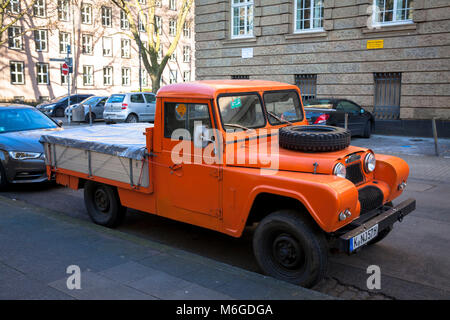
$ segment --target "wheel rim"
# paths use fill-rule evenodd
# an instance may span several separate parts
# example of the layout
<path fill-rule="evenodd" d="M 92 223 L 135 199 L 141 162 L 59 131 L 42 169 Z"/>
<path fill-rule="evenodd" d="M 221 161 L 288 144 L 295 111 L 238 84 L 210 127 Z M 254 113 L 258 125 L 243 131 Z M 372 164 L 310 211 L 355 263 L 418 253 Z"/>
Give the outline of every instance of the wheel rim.
<path fill-rule="evenodd" d="M 303 267 L 305 263 L 305 258 L 304 251 L 302 247 L 298 241 L 291 235 L 286 233 L 284 233 L 275 237 L 272 246 L 272 252 L 275 262 L 282 267 L 289 270 L 297 270 Z"/>
<path fill-rule="evenodd" d="M 107 194 L 103 189 L 100 188 L 96 190 L 94 194 L 94 203 L 98 211 L 102 212 L 103 213 L 107 213 L 110 207 L 110 200 Z"/>
<path fill-rule="evenodd" d="M 132 116 L 130 117 L 128 122 L 131 123 L 137 123 L 137 118 L 134 116 Z"/>

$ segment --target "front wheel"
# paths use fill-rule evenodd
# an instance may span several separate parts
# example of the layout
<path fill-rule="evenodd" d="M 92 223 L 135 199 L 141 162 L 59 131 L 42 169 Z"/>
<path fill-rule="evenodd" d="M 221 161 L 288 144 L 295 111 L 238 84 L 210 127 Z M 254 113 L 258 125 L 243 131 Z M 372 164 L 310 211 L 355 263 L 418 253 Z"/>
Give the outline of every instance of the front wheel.
<path fill-rule="evenodd" d="M 318 227 L 306 217 L 302 216 L 302 213 L 291 210 L 282 210 L 273 213 L 265 217 L 259 224 L 255 232 L 253 239 L 253 249 L 258 264 L 264 273 L 270 276 L 305 287 L 310 288 L 319 282 L 325 275 L 328 263 L 328 247 L 324 235 Z"/>
<path fill-rule="evenodd" d="M 85 206 L 92 221 L 97 224 L 108 227 L 115 227 L 121 224 L 125 216 L 126 208 L 122 206 L 116 189 L 110 186 L 91 181 L 87 181 L 84 187 L 84 194 Z"/>
<path fill-rule="evenodd" d="M 368 120 L 364 129 L 363 136 L 363 138 L 370 138 L 372 130 L 372 123 L 369 119 L 369 122 Z"/>

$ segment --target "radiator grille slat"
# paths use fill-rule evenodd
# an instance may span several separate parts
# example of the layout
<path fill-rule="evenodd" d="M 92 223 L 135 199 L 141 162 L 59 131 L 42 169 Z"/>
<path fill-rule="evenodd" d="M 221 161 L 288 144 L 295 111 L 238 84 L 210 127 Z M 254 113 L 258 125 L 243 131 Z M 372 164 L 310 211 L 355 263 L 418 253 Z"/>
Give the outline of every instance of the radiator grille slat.
<path fill-rule="evenodd" d="M 363 188 L 359 189 L 358 193 L 358 197 L 361 205 L 361 215 L 365 213 L 375 209 L 379 207 L 383 204 L 383 200 L 384 196 L 381 190 L 378 188 L 374 186 L 368 186 Z"/>
<path fill-rule="evenodd" d="M 358 184 L 364 181 L 364 176 L 362 173 L 361 168 L 361 164 L 359 161 L 358 163 L 352 164 L 346 167 L 346 178 L 355 184 Z"/>

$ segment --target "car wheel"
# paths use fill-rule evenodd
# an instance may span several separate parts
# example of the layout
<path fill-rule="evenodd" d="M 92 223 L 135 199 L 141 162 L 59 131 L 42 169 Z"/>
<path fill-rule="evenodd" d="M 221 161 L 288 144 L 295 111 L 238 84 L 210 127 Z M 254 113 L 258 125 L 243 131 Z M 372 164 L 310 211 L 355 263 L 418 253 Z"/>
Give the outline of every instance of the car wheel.
<path fill-rule="evenodd" d="M 90 121 L 89 112 L 85 117 L 85 122 L 89 123 Z M 96 117 L 97 116 L 93 113 L 91 113 L 92 121 L 93 122 L 95 121 Z"/>
<path fill-rule="evenodd" d="M 328 246 L 324 235 L 318 227 L 306 217 L 302 216 L 302 213 L 291 210 L 279 210 L 265 217 L 259 224 L 255 232 L 253 239 L 253 249 L 258 264 L 264 273 L 275 278 L 279 279 L 309 288 L 318 283 L 325 275 L 327 269 L 328 259 Z"/>
<path fill-rule="evenodd" d="M 54 111 L 55 117 L 63 117 L 65 116 L 64 109 L 60 108 L 59 108 Z"/>
<path fill-rule="evenodd" d="M 364 129 L 363 138 L 370 138 L 372 129 L 372 123 L 369 119 L 369 122 L 368 120 Z"/>
<path fill-rule="evenodd" d="M 129 114 L 125 121 L 125 122 L 130 123 L 137 123 L 138 121 L 138 116 L 134 114 Z"/>
<path fill-rule="evenodd" d="M 8 183 L 6 178 L 6 174 L 4 169 L 1 163 L 0 164 L 0 190 L 5 189 Z"/>
<path fill-rule="evenodd" d="M 122 223 L 126 213 L 126 208 L 121 205 L 117 190 L 110 186 L 91 181 L 87 181 L 84 187 L 84 194 L 85 206 L 92 221 L 97 224 L 108 227 L 116 227 Z"/>

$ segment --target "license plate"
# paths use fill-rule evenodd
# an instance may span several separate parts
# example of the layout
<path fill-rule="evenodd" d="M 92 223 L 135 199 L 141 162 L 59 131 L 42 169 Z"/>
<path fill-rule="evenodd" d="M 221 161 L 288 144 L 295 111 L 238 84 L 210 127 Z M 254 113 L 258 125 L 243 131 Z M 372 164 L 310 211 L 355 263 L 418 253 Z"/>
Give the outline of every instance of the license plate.
<path fill-rule="evenodd" d="M 360 247 L 366 244 L 371 240 L 375 238 L 378 234 L 378 224 L 376 224 L 369 229 L 355 236 L 350 239 L 350 252 L 351 252 Z"/>

